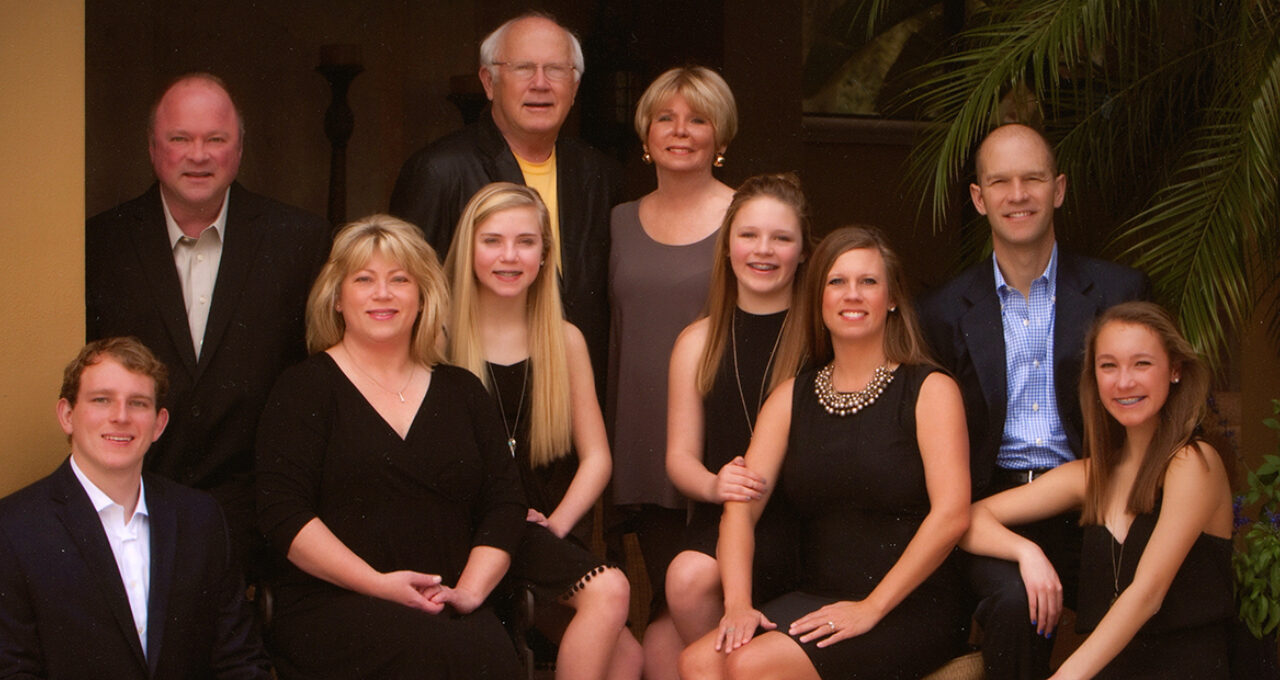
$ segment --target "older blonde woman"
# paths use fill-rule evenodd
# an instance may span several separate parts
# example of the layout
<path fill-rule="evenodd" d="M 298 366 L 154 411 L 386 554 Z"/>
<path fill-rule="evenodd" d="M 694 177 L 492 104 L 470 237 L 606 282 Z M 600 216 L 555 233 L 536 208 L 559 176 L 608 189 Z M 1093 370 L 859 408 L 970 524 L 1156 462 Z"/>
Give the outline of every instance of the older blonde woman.
<path fill-rule="evenodd" d="M 664 610 L 663 587 L 666 567 L 682 543 L 687 503 L 667 477 L 665 466 L 668 364 L 676 336 L 700 314 L 707 298 L 716 234 L 733 195 L 732 189 L 715 178 L 712 167 L 722 164 L 737 127 L 736 105 L 729 87 L 718 74 L 704 67 L 691 66 L 667 70 L 650 85 L 638 103 L 634 126 L 643 143 L 645 160 L 656 168 L 657 189 L 637 200 L 613 208 L 609 273 L 611 308 L 611 342 L 607 419 L 611 427 L 614 467 L 612 497 L 615 508 L 610 534 L 636 533 L 654 595 L 650 617 Z M 663 617 L 645 632 L 648 676 L 673 678 L 680 642 L 669 619 Z M 658 665 L 669 670 L 654 676 Z"/>
<path fill-rule="evenodd" d="M 261 420 L 258 439 L 258 498 L 260 527 L 289 563 L 277 582 L 272 636 L 277 667 L 281 678 L 512 678 L 519 673 L 512 644 L 485 599 L 505 573 L 524 529 L 525 503 L 495 408 L 480 381 L 467 371 L 440 363 L 437 342 L 447 309 L 445 280 L 434 253 L 414 226 L 387 216 L 374 216 L 348 225 L 337 235 L 331 254 L 310 294 L 307 311 L 308 345 L 313 355 L 281 376 Z"/>

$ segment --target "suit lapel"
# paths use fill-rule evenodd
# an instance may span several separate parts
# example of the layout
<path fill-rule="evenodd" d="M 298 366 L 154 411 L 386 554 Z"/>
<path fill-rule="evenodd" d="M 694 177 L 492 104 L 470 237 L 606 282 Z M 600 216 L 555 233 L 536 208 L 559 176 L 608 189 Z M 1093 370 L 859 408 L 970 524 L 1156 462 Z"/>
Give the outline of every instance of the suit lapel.
<path fill-rule="evenodd" d="M 1054 368 L 1078 364 L 1085 334 L 1097 312 L 1097 304 L 1088 294 L 1093 283 L 1083 279 L 1075 263 L 1075 259 L 1060 252 L 1056 288 L 1054 342 Z M 1055 381 L 1067 379 L 1072 385 L 1080 376 L 1064 375 L 1056 370 Z"/>
<path fill-rule="evenodd" d="M 153 187 L 154 201 L 148 201 L 146 212 L 132 225 L 130 237 L 146 279 L 149 291 L 144 293 L 152 296 L 161 318 L 176 348 L 186 370 L 191 374 L 195 373 L 197 364 L 180 283 L 174 261 L 173 251 L 168 241 L 167 230 L 158 185 Z"/>
<path fill-rule="evenodd" d="M 572 216 L 579 216 L 588 214 L 586 206 L 586 192 L 582 191 L 584 173 L 581 164 L 582 155 L 564 152 L 564 145 L 557 143 L 557 193 L 561 255 L 561 268 L 562 280 L 567 277 L 570 281 L 581 280 L 585 275 L 582 271 L 586 263 L 586 255 L 580 251 L 583 236 L 582 229 L 576 229 L 571 226 Z"/>
<path fill-rule="evenodd" d="M 260 224 L 260 207 L 250 194 L 234 183 L 230 195 L 226 230 L 216 283 L 197 370 L 197 378 L 209 364 L 216 351 L 236 308 L 247 299 L 244 290 L 247 280 L 255 262 L 264 231 Z"/>
<path fill-rule="evenodd" d="M 483 152 L 483 160 L 486 175 L 493 181 L 502 181 L 525 185 L 524 178 L 514 155 L 493 120 L 491 108 L 487 107 L 481 114 L 481 135 L 479 139 L 480 147 Z"/>
<path fill-rule="evenodd" d="M 1003 326 L 999 299 L 995 290 L 994 275 L 982 273 L 990 270 L 979 267 L 965 297 L 971 306 L 961 319 L 961 327 L 988 409 L 990 422 L 1003 425 L 1007 407 L 1007 368 Z"/>
<path fill-rule="evenodd" d="M 178 531 L 176 516 L 163 494 L 155 484 L 147 484 L 147 499 L 150 523 L 151 553 L 150 587 L 148 599 L 148 634 L 147 659 L 151 675 L 155 674 L 158 661 L 161 655 L 167 617 L 167 606 L 172 583 Z"/>
<path fill-rule="evenodd" d="M 98 592 L 102 594 L 111 613 L 139 664 L 145 666 L 147 662 L 138 637 L 128 599 L 117 564 L 99 518 L 68 461 L 57 472 L 57 482 L 54 486 L 53 496 L 55 512 L 73 540 L 86 564 L 86 569 L 98 582 Z"/>

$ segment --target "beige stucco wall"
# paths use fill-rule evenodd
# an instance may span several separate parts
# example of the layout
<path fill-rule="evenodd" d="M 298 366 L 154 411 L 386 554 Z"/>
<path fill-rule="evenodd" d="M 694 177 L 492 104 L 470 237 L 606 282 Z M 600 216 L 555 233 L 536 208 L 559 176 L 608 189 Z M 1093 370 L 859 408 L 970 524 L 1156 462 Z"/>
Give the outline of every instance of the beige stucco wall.
<path fill-rule="evenodd" d="M 0 495 L 6 494 L 48 473 L 65 454 L 66 444 L 53 415 L 61 369 L 83 340 L 84 102 L 84 9 L 82 0 L 0 0 L 0 117 L 0 297 Z"/>

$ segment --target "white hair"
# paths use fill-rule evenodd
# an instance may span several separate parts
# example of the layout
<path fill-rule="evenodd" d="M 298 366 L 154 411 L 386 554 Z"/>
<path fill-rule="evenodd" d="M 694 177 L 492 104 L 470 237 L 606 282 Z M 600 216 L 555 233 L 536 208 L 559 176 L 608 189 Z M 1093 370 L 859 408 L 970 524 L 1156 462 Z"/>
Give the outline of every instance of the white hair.
<path fill-rule="evenodd" d="M 558 23 L 551 15 L 536 11 L 523 14 L 506 21 L 485 37 L 480 46 L 480 65 L 489 69 L 491 77 L 496 80 L 500 75 L 495 63 L 500 60 L 498 55 L 499 47 L 503 42 L 508 31 L 517 22 L 532 18 L 541 18 L 552 22 L 563 31 L 570 44 L 571 59 L 575 69 L 574 76 L 575 81 L 580 80 L 585 70 L 585 62 L 580 42 L 577 36 L 571 31 Z"/>

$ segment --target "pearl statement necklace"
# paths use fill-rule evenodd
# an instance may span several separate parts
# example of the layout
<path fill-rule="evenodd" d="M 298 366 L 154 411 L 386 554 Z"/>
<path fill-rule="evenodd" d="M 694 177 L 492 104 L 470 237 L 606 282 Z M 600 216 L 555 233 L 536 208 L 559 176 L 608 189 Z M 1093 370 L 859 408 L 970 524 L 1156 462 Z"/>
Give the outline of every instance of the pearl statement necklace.
<path fill-rule="evenodd" d="M 814 384 L 814 390 L 819 402 L 828 414 L 843 416 L 854 414 L 874 403 L 893 379 L 895 374 L 885 365 L 877 367 L 871 379 L 865 387 L 860 390 L 849 392 L 840 392 L 835 389 L 832 382 L 834 361 L 818 371 Z"/>

